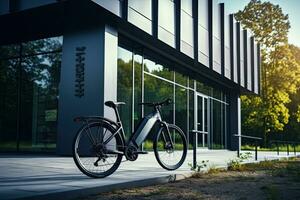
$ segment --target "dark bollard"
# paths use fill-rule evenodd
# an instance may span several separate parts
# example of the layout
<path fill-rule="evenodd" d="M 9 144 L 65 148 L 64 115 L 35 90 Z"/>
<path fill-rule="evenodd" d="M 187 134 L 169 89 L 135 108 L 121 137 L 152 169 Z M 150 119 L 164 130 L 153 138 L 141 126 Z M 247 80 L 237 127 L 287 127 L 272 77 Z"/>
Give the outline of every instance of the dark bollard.
<path fill-rule="evenodd" d="M 196 157 L 196 148 L 197 150 L 196 145 L 196 133 L 195 132 L 191 132 L 193 133 L 193 168 L 196 169 L 197 162 Z"/>
<path fill-rule="evenodd" d="M 296 144 L 294 144 L 294 155 L 296 155 Z"/>
<path fill-rule="evenodd" d="M 289 144 L 287 144 L 287 155 L 289 155 Z"/>
<path fill-rule="evenodd" d="M 258 155 L 257 149 L 257 145 L 258 147 L 257 142 L 255 142 L 255 159 L 257 162 L 257 155 L 258 157 L 257 153 Z"/>
<path fill-rule="evenodd" d="M 238 145 L 237 154 L 237 157 L 240 157 L 240 146 Z M 237 137 L 238 139 L 238 143 L 239 144 L 239 137 Z"/>
<path fill-rule="evenodd" d="M 278 157 L 279 155 L 279 147 L 278 142 L 276 142 L 277 152 Z"/>

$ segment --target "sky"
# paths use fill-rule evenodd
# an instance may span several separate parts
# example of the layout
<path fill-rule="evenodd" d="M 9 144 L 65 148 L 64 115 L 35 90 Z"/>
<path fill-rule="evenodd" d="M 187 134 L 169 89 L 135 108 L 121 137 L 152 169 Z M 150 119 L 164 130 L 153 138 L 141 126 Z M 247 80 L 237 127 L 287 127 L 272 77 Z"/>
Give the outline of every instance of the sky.
<path fill-rule="evenodd" d="M 288 14 L 291 27 L 288 35 L 289 43 L 293 44 L 299 47 L 300 47 L 300 23 L 299 25 L 300 17 L 300 0 L 267 0 L 270 2 L 276 5 L 278 4 L 282 9 L 284 14 Z M 238 10 L 242 10 L 249 1 L 250 0 L 221 0 L 218 2 L 224 2 L 225 4 L 227 14 L 228 13 L 234 13 L 238 11 Z"/>

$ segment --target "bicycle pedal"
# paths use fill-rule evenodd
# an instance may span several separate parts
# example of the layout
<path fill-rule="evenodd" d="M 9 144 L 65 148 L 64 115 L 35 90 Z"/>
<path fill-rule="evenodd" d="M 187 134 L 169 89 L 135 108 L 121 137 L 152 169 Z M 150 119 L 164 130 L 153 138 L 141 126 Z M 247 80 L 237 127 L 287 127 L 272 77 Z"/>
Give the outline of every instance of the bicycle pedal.
<path fill-rule="evenodd" d="M 135 153 L 140 154 L 148 154 L 148 152 L 146 151 L 138 151 Z"/>

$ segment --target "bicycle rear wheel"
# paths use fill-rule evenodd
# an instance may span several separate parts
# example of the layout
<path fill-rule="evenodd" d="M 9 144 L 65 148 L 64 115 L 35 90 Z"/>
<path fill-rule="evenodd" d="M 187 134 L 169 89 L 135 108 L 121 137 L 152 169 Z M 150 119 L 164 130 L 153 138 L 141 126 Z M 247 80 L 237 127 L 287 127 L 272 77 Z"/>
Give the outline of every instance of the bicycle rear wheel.
<path fill-rule="evenodd" d="M 182 130 L 178 127 L 176 125 L 168 124 L 168 127 L 170 135 L 169 137 L 166 127 L 164 127 L 160 128 L 156 137 L 153 145 L 155 156 L 159 164 L 165 169 L 170 170 L 174 170 L 178 168 L 182 165 L 185 160 L 187 152 L 187 144 L 185 136 Z"/>
<path fill-rule="evenodd" d="M 75 163 L 82 173 L 88 176 L 95 178 L 102 178 L 107 176 L 113 173 L 119 166 L 122 160 L 122 154 L 120 154 L 123 148 L 123 142 L 119 134 L 114 135 L 108 144 L 104 144 L 103 141 L 112 136 L 116 131 L 111 125 L 105 122 L 93 122 L 88 125 L 85 125 L 78 131 L 73 143 L 73 158 Z"/>

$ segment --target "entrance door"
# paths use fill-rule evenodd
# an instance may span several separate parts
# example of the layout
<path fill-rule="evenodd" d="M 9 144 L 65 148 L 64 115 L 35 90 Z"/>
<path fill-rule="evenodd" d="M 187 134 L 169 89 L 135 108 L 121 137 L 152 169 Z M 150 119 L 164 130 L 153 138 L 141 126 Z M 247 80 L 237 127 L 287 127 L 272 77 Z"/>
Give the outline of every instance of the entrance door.
<path fill-rule="evenodd" d="M 206 148 L 210 145 L 208 144 L 209 138 L 209 104 L 208 97 L 199 93 L 197 95 L 197 106 L 196 111 L 197 121 L 197 129 L 199 132 L 197 135 L 198 148 L 199 147 Z"/>

